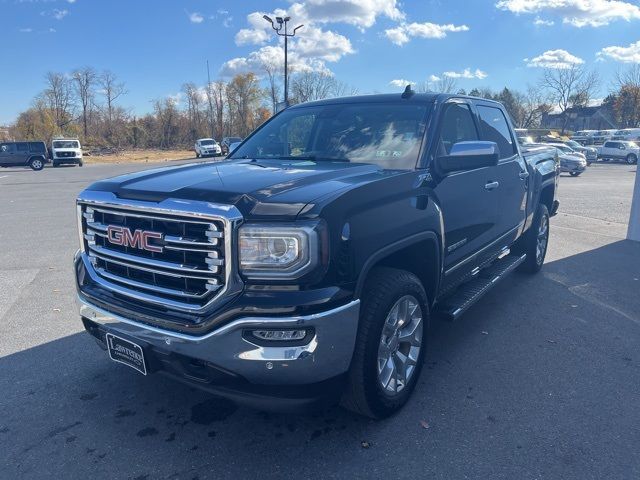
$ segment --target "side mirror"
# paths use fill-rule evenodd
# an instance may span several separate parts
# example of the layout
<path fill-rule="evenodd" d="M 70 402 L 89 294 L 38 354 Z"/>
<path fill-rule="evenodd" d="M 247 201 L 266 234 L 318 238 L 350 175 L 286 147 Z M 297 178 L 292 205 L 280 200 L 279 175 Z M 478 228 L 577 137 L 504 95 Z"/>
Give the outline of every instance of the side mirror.
<path fill-rule="evenodd" d="M 436 162 L 438 169 L 444 173 L 448 173 L 456 171 L 463 171 L 492 166 L 497 165 L 499 158 L 499 150 L 496 142 L 484 141 L 464 141 L 453 144 L 449 155 L 437 157 Z"/>

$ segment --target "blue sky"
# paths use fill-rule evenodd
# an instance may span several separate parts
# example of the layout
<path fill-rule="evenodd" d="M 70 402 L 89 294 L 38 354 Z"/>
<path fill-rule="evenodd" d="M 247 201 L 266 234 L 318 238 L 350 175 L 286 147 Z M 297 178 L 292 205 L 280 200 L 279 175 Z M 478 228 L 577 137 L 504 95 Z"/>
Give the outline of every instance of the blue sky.
<path fill-rule="evenodd" d="M 633 0 L 307 0 L 290 1 L 220 0 L 0 0 L 0 16 L 3 26 L 0 41 L 0 124 L 8 123 L 29 106 L 34 96 L 44 88 L 44 77 L 47 71 L 68 72 L 88 64 L 98 70 L 109 69 L 126 83 L 128 93 L 119 103 L 139 115 L 151 110 L 151 99 L 177 94 L 184 82 L 206 83 L 206 62 L 208 58 L 213 79 L 258 68 L 264 63 L 280 64 L 282 51 L 261 14 L 287 13 L 294 18 L 292 22 L 306 24 L 291 48 L 295 68 L 328 71 L 361 93 L 396 91 L 393 80 L 426 81 L 453 75 L 461 88 L 486 87 L 497 89 L 506 85 L 520 90 L 539 79 L 543 66 L 559 68 L 575 62 L 599 71 L 602 77 L 601 96 L 605 96 L 616 70 L 640 62 L 640 2 Z"/>

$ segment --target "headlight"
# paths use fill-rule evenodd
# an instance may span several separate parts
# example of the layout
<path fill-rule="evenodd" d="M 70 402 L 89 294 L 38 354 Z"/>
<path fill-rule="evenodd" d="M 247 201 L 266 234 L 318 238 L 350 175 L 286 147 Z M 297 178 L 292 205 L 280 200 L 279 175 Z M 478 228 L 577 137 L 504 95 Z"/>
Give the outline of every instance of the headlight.
<path fill-rule="evenodd" d="M 297 225 L 285 226 L 248 224 L 241 227 L 239 231 L 239 241 L 240 269 L 242 274 L 255 279 L 293 279 L 298 278 L 316 267 L 319 262 L 319 248 L 318 233 L 314 225 Z"/>

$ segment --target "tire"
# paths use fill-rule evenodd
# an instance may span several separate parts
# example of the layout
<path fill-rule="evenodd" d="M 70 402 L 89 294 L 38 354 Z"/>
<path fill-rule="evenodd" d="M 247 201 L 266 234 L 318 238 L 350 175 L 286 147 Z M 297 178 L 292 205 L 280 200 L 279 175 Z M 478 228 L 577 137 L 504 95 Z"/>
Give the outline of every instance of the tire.
<path fill-rule="evenodd" d="M 578 177 L 581 173 L 582 172 L 569 172 L 572 177 Z"/>
<path fill-rule="evenodd" d="M 196 153 L 196 158 L 200 158 L 201 155 L 197 152 Z"/>
<path fill-rule="evenodd" d="M 519 244 L 515 249 L 517 253 L 526 253 L 527 256 L 525 260 L 518 268 L 519 271 L 526 273 L 534 274 L 540 271 L 543 266 L 548 247 L 549 235 L 549 212 L 547 206 L 541 203 L 537 208 L 532 225 L 519 242 Z M 542 225 L 545 225 L 543 237 L 540 237 Z M 539 238 L 542 243 L 539 245 Z M 542 249 L 538 251 L 539 246 Z"/>
<path fill-rule="evenodd" d="M 634 154 L 629 154 L 626 158 L 626 163 L 630 165 L 636 164 L 637 162 L 637 156 Z"/>
<path fill-rule="evenodd" d="M 52 164 L 53 168 L 57 168 L 59 167 L 59 163 L 54 161 L 53 163 L 52 161 Z"/>
<path fill-rule="evenodd" d="M 428 299 L 419 279 L 410 272 L 389 268 L 375 268 L 369 275 L 365 284 L 361 308 L 357 338 L 346 388 L 341 402 L 342 406 L 358 414 L 376 419 L 386 418 L 396 412 L 407 402 L 417 383 L 424 360 L 429 319 Z M 404 370 L 405 381 L 397 374 Z M 397 319 L 404 312 L 410 312 L 402 319 Z M 405 327 L 397 327 L 401 321 Z"/>
<path fill-rule="evenodd" d="M 44 167 L 44 161 L 43 159 L 39 157 L 35 157 L 35 158 L 30 159 L 29 164 L 30 168 L 35 171 L 39 171 L 43 169 Z"/>
<path fill-rule="evenodd" d="M 83 167 L 83 161 L 80 161 L 78 164 L 79 167 Z"/>

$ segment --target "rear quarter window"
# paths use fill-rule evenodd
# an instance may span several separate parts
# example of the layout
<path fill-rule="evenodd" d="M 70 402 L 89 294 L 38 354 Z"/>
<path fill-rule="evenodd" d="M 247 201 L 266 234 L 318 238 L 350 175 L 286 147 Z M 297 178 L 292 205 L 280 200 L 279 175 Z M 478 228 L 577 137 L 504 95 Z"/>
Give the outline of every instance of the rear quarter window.
<path fill-rule="evenodd" d="M 46 149 L 44 143 L 40 142 L 30 142 L 29 144 L 30 150 L 31 152 L 36 153 L 45 153 Z"/>

